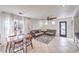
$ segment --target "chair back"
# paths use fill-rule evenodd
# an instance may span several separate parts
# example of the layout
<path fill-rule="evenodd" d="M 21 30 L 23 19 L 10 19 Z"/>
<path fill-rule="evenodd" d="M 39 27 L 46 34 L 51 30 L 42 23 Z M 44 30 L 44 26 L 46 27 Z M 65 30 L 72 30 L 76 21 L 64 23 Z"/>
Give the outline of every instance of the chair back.
<path fill-rule="evenodd" d="M 13 45 L 14 43 L 13 48 L 14 53 L 15 52 L 17 52 L 21 50 L 24 50 L 24 42 L 23 41 L 25 40 L 21 39 L 19 40 L 20 39 L 13 41 Z M 15 50 L 16 50 L 17 51 L 15 51 Z"/>

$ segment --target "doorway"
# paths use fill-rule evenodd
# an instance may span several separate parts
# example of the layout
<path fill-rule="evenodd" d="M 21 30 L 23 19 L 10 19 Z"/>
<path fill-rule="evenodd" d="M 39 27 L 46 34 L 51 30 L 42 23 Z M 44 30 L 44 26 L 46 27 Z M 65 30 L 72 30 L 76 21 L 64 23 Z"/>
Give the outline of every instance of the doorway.
<path fill-rule="evenodd" d="M 67 22 L 65 21 L 60 21 L 59 24 L 59 35 L 63 37 L 67 37 Z"/>

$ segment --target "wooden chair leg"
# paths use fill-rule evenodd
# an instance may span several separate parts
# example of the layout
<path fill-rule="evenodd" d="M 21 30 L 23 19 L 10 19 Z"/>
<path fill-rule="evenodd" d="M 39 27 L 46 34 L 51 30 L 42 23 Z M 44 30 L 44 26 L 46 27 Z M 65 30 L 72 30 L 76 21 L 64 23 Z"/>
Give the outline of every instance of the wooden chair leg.
<path fill-rule="evenodd" d="M 23 53 L 25 53 L 24 47 L 23 49 Z"/>
<path fill-rule="evenodd" d="M 15 42 L 13 45 L 13 53 L 15 53 L 15 50 L 14 52 L 15 48 Z"/>
<path fill-rule="evenodd" d="M 32 39 L 31 41 L 31 45 L 32 49 L 33 49 Z"/>
<path fill-rule="evenodd" d="M 9 42 L 7 42 L 6 49 L 6 53 L 7 51 L 9 46 Z"/>
<path fill-rule="evenodd" d="M 27 52 L 27 45 L 26 47 L 26 54 Z"/>
<path fill-rule="evenodd" d="M 33 44 L 31 42 L 31 46 L 33 50 Z"/>
<path fill-rule="evenodd" d="M 9 54 L 11 52 L 12 44 L 12 42 L 8 43 L 10 44 L 9 50 Z"/>

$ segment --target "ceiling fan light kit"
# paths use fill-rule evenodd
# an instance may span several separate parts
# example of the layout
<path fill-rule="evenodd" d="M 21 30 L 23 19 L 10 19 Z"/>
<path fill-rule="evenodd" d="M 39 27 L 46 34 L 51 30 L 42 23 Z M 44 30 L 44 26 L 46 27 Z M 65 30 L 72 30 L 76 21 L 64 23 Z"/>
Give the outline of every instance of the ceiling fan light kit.
<path fill-rule="evenodd" d="M 55 24 L 55 21 L 52 21 L 52 24 Z"/>
<path fill-rule="evenodd" d="M 48 25 L 48 22 L 45 22 L 45 25 Z"/>

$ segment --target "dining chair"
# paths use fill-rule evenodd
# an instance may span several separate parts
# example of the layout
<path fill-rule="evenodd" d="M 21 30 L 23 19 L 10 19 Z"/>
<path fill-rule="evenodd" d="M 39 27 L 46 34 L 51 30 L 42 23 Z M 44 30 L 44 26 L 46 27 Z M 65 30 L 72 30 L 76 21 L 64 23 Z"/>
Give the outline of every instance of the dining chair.
<path fill-rule="evenodd" d="M 22 40 L 17 40 L 13 41 L 13 53 L 19 52 L 19 51 L 23 50 L 23 52 L 25 52 L 24 49 L 24 39 L 20 39 Z"/>
<path fill-rule="evenodd" d="M 9 41 L 8 40 L 6 45 L 6 52 L 8 52 L 9 51 L 9 54 L 12 51 L 13 53 L 17 52 L 18 50 L 17 51 L 14 50 L 19 49 L 19 52 L 20 50 L 23 50 L 24 53 L 24 42 L 23 41 L 25 40 L 21 38 L 21 39 L 19 38 L 19 39 L 14 38 L 16 37 L 16 35 L 13 35 L 13 36 L 9 36 Z M 19 49 L 20 48 L 20 49 Z"/>
<path fill-rule="evenodd" d="M 6 48 L 5 52 L 9 52 L 10 53 L 12 46 L 12 42 L 14 39 L 15 35 L 11 35 L 13 36 L 8 36 L 8 38 L 6 38 L 7 42 L 6 44 Z"/>
<path fill-rule="evenodd" d="M 33 50 L 32 38 L 33 38 L 31 34 L 27 34 L 25 38 L 25 42 L 26 48 L 26 54 L 27 52 L 27 47 L 30 46 L 31 46 Z"/>

